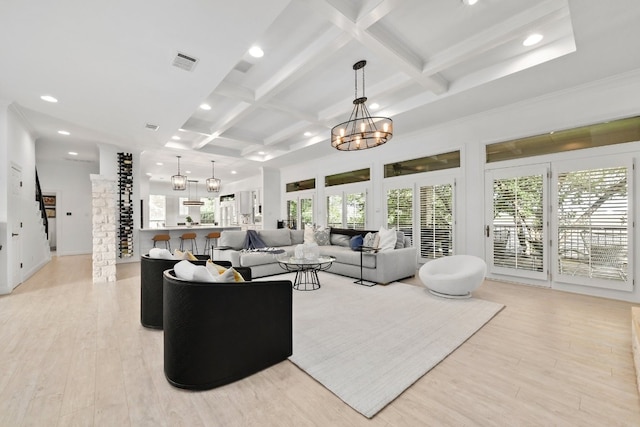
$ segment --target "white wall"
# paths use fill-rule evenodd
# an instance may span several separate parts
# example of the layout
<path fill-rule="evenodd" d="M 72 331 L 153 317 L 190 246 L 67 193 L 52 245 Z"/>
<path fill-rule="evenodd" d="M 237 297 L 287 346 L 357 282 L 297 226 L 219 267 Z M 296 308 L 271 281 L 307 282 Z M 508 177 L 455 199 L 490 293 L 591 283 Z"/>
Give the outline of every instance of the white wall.
<path fill-rule="evenodd" d="M 359 152 L 337 152 L 330 156 L 281 169 L 280 191 L 284 201 L 284 183 L 313 178 L 317 180 L 317 200 L 324 200 L 323 176 L 330 174 L 371 167 L 373 195 L 369 209 L 370 228 L 378 228 L 383 222 L 384 205 L 383 180 L 383 168 L 384 164 L 461 149 L 462 165 L 459 171 L 460 180 L 457 186 L 457 232 L 465 237 L 458 242 L 457 252 L 473 254 L 484 257 L 485 191 L 484 187 L 485 163 L 485 145 L 491 143 L 632 116 L 640 115 L 640 71 L 610 78 L 580 87 L 566 89 L 560 92 L 471 116 L 420 131 L 411 135 L 403 134 L 401 119 L 394 123 L 395 137 L 384 146 Z M 632 301 L 640 301 L 640 291 L 636 288 L 631 294 L 583 287 L 563 286 L 564 290 Z M 631 150 L 634 145 L 625 144 L 625 147 L 608 148 L 609 151 Z M 568 154 L 572 156 L 588 156 L 587 149 Z M 628 153 L 635 157 L 640 157 L 640 152 Z M 286 208 L 281 203 L 281 216 Z M 640 212 L 635 212 L 637 222 L 640 217 Z M 636 265 L 640 265 L 638 256 L 636 251 Z M 538 159 L 527 159 L 531 164 Z M 640 242 L 640 233 L 636 238 L 636 242 Z"/>
<path fill-rule="evenodd" d="M 0 254 L 0 293 L 9 293 L 13 287 L 13 255 L 16 250 L 20 251 L 19 257 L 22 267 L 18 275 L 20 282 L 24 281 L 50 260 L 50 254 L 47 241 L 38 206 L 35 200 L 35 142 L 28 129 L 27 123 L 8 103 L 0 102 L 0 150 L 3 154 L 0 169 L 0 186 L 3 190 L 0 196 L 0 244 L 3 248 Z M 20 206 L 9 206 L 8 199 L 10 190 L 9 173 L 10 165 L 17 167 L 21 172 L 22 186 L 20 192 Z M 10 232 L 17 232 L 20 236 L 21 248 L 14 248 L 10 236 Z M 23 226 L 18 230 L 14 230 L 6 224 L 12 224 L 16 214 L 20 216 L 15 220 Z"/>
<path fill-rule="evenodd" d="M 93 249 L 92 226 L 92 190 L 90 175 L 99 173 L 99 162 L 84 162 L 69 160 L 59 160 L 39 159 L 37 165 L 40 182 L 43 191 L 57 194 L 56 230 L 57 242 L 57 256 L 84 254 L 91 254 Z M 47 142 L 38 140 L 38 144 Z"/>

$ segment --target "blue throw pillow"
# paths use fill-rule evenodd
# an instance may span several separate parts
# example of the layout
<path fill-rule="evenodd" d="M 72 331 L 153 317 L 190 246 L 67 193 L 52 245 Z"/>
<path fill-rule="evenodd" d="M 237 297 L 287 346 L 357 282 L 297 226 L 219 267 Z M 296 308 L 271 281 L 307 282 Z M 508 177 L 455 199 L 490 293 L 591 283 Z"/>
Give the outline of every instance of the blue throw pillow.
<path fill-rule="evenodd" d="M 350 240 L 350 246 L 352 250 L 360 250 L 360 249 L 363 245 L 363 237 L 360 235 L 354 235 Z"/>

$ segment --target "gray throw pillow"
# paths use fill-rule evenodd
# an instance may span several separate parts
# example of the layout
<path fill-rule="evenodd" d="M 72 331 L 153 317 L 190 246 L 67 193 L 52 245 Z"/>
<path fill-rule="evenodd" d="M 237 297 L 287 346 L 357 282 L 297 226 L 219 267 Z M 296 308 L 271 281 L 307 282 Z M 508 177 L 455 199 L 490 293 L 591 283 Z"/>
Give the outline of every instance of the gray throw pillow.
<path fill-rule="evenodd" d="M 321 230 L 317 230 L 314 232 L 314 236 L 316 243 L 320 246 L 325 246 L 330 245 L 330 230 L 328 229 L 325 229 Z"/>
<path fill-rule="evenodd" d="M 405 247 L 405 240 L 404 242 L 405 237 L 404 232 L 400 231 L 397 231 L 397 237 L 396 244 L 394 249 L 401 249 Z"/>
<path fill-rule="evenodd" d="M 337 234 L 331 233 L 330 236 L 330 241 L 331 245 L 347 247 L 351 246 L 350 245 L 350 241 L 351 237 L 347 235 L 341 234 Z"/>
<path fill-rule="evenodd" d="M 369 232 L 364 237 L 363 242 L 363 246 L 368 247 L 375 247 L 375 238 L 377 233 L 373 233 Z"/>

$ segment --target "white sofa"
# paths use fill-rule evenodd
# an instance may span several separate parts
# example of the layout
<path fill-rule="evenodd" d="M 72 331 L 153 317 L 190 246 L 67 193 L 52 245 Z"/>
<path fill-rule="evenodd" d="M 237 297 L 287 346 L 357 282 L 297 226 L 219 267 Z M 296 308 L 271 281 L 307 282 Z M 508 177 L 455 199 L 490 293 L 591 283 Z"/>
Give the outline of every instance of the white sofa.
<path fill-rule="evenodd" d="M 417 264 L 417 249 L 410 246 L 410 239 L 404 236 L 403 232 L 398 232 L 401 238 L 397 244 L 396 249 L 362 254 L 362 276 L 364 280 L 381 284 L 385 284 L 415 275 Z M 213 249 L 213 259 L 230 261 L 233 266 L 250 267 L 253 278 L 285 273 L 285 271 L 278 263 L 275 255 L 271 253 L 242 251 L 246 236 L 246 231 L 234 231 L 226 230 L 221 233 L 218 243 L 218 247 Z M 362 230 L 340 229 L 331 228 L 330 245 L 319 246 L 320 255 L 334 256 L 336 260 L 328 271 L 337 274 L 359 279 L 361 273 L 360 262 L 361 252 L 352 250 L 349 244 L 351 237 L 356 234 L 367 234 Z M 267 246 L 284 250 L 289 256 L 293 256 L 296 245 L 304 243 L 304 230 L 274 229 L 257 231 L 258 235 Z"/>

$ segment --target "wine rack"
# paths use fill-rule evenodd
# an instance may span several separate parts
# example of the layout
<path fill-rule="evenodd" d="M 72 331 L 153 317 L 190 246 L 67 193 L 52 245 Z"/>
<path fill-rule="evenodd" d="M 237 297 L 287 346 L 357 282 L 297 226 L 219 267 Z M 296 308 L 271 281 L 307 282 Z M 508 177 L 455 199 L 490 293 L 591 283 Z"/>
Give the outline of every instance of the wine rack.
<path fill-rule="evenodd" d="M 119 214 L 118 235 L 119 257 L 124 258 L 133 256 L 133 183 L 133 162 L 131 153 L 118 153 L 118 181 L 119 191 L 118 210 Z"/>

